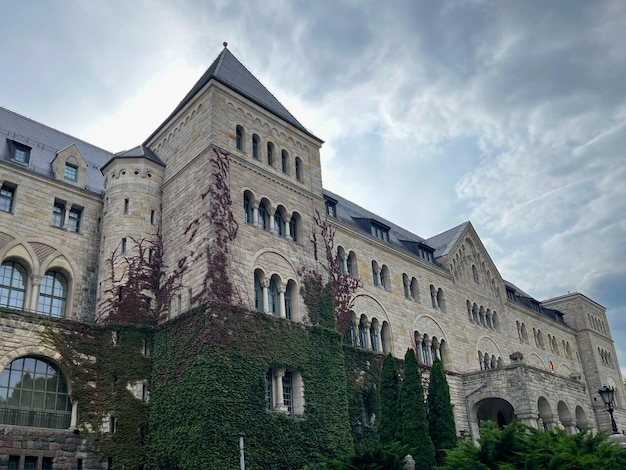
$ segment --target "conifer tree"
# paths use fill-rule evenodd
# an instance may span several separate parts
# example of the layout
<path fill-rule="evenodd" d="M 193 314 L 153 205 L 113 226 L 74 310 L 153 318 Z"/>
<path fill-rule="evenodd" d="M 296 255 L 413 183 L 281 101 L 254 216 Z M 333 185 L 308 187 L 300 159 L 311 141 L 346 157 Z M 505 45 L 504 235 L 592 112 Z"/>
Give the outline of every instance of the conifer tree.
<path fill-rule="evenodd" d="M 404 376 L 399 394 L 398 409 L 400 414 L 398 432 L 396 436 L 401 443 L 407 446 L 408 453 L 412 455 L 417 465 L 427 466 L 435 464 L 435 449 L 429 434 L 424 392 L 418 363 L 413 349 L 408 349 L 405 355 Z"/>
<path fill-rule="evenodd" d="M 393 442 L 396 436 L 398 425 L 398 420 L 397 416 L 398 408 L 398 402 L 399 380 L 395 361 L 392 355 L 388 354 L 383 361 L 381 373 L 380 396 L 380 412 L 378 420 L 378 436 L 381 443 L 385 444 Z"/>
<path fill-rule="evenodd" d="M 453 411 L 450 399 L 450 392 L 442 362 L 437 358 L 435 358 L 430 373 L 430 380 L 428 388 L 428 396 L 427 400 L 428 412 L 429 433 L 436 450 L 436 459 L 438 465 L 442 465 L 445 461 L 446 449 L 453 449 L 456 445 L 456 430 Z"/>

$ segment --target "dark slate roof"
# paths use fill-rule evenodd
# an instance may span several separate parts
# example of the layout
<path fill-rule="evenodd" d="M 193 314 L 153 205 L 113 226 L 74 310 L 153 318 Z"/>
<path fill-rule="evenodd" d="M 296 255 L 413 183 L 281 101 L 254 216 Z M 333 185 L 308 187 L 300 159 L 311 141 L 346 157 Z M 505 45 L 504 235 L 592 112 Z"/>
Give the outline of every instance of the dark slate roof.
<path fill-rule="evenodd" d="M 560 324 L 565 324 L 563 317 L 563 313 L 555 309 L 545 307 L 541 305 L 541 303 L 519 288 L 509 281 L 504 280 L 505 287 L 514 293 L 514 300 L 507 293 L 507 300 L 523 307 L 537 314 Z"/>
<path fill-rule="evenodd" d="M 427 240 L 427 242 L 431 247 L 435 248 L 435 257 L 438 257 L 447 255 L 470 222 L 468 221 L 432 237 Z"/>
<path fill-rule="evenodd" d="M 104 180 L 100 169 L 113 157 L 111 153 L 74 137 L 44 125 L 0 106 L 0 159 L 9 159 L 9 141 L 14 141 L 30 147 L 29 169 L 47 176 L 53 177 L 51 164 L 58 152 L 70 146 L 74 143 L 86 161 L 87 167 L 86 189 L 99 193 L 104 190 Z"/>
<path fill-rule="evenodd" d="M 379 225 L 389 228 L 389 243 L 396 248 L 409 252 L 415 255 L 414 247 L 422 246 L 433 251 L 435 248 L 428 241 L 377 215 L 324 188 L 323 192 L 325 199 L 329 200 L 335 204 L 336 212 L 336 218 L 343 223 L 361 231 L 373 237 L 370 233 L 369 229 L 371 220 L 375 222 Z"/>
<path fill-rule="evenodd" d="M 167 165 L 151 150 L 143 144 L 128 150 L 116 153 L 114 158 L 145 158 L 163 167 Z"/>
<path fill-rule="evenodd" d="M 322 141 L 305 128 L 257 79 L 225 46 L 222 51 L 211 65 L 174 110 L 162 124 L 148 137 L 147 142 L 188 103 L 212 79 L 216 80 L 236 92 L 322 143 Z"/>

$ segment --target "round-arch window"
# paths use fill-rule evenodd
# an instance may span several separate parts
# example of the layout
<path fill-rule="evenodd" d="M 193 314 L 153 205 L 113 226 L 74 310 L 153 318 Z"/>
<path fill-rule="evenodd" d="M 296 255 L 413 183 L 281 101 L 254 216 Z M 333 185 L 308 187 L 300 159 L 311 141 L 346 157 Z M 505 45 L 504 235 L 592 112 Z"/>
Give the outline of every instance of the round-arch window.
<path fill-rule="evenodd" d="M 43 278 L 41 284 L 38 305 L 38 313 L 49 315 L 55 317 L 64 317 L 65 313 L 67 294 L 67 281 L 63 275 L 57 272 L 49 271 Z"/>
<path fill-rule="evenodd" d="M 13 261 L 9 261 L 2 264 L 0 268 L 0 306 L 18 309 L 23 309 L 26 289 L 26 270 L 19 264 Z"/>
<path fill-rule="evenodd" d="M 72 407 L 68 395 L 67 384 L 62 372 L 45 360 L 33 357 L 24 357 L 12 361 L 0 374 L 0 423 L 5 424 L 23 426 L 31 426 L 51 428 L 69 428 Z"/>

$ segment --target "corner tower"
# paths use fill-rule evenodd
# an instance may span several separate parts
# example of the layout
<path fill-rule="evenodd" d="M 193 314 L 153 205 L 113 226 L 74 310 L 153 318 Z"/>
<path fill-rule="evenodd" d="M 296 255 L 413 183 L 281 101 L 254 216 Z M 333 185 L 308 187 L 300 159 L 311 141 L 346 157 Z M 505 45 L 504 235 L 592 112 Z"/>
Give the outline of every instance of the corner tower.
<path fill-rule="evenodd" d="M 97 318 L 101 317 L 101 304 L 107 291 L 111 286 L 110 258 L 114 252 L 120 257 L 135 254 L 135 241 L 144 240 L 153 240 L 160 228 L 160 195 L 165 165 L 151 150 L 142 145 L 133 149 L 117 154 L 101 168 L 104 178 L 104 203 L 101 236 L 101 249 L 99 257 L 98 311 Z M 115 276 L 120 276 L 123 272 L 116 270 Z"/>

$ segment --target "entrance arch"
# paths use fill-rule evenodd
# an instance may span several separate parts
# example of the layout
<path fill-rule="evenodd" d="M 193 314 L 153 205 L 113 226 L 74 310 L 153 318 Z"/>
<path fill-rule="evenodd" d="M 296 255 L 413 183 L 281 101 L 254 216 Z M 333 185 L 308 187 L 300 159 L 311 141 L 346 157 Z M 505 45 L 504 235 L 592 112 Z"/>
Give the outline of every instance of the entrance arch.
<path fill-rule="evenodd" d="M 513 406 L 506 400 L 499 398 L 487 398 L 478 402 L 475 406 L 477 422 L 485 421 L 489 420 L 497 424 L 497 426 L 501 428 L 511 423 L 516 417 Z"/>

